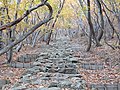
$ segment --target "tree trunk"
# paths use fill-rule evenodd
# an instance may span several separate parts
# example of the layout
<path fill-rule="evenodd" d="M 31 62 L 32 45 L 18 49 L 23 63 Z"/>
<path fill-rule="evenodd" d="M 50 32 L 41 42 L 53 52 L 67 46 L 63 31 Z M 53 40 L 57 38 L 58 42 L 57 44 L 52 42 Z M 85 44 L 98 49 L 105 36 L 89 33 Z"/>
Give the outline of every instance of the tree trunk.
<path fill-rule="evenodd" d="M 2 38 L 2 31 L 0 31 L 0 51 L 3 47 L 3 43 Z M 2 24 L 2 20 L 0 23 L 0 27 Z"/>
<path fill-rule="evenodd" d="M 32 47 L 35 47 L 35 44 L 37 40 L 38 34 L 39 36 L 40 31 L 37 31 L 34 38 L 32 43 Z"/>
<path fill-rule="evenodd" d="M 118 42 L 120 46 L 120 38 L 119 34 L 114 27 L 112 23 L 105 10 L 104 11 L 106 16 L 111 27 L 114 33 L 116 33 L 117 37 L 119 42 Z M 112 34 L 112 36 L 113 36 L 113 35 Z"/>
<path fill-rule="evenodd" d="M 7 45 L 11 44 L 12 42 L 12 30 L 10 28 L 7 33 L 7 39 L 8 37 Z M 10 63 L 12 59 L 13 50 L 12 49 L 14 48 L 11 48 L 7 53 L 7 62 Z"/>
<path fill-rule="evenodd" d="M 101 28 L 99 33 L 98 36 L 98 40 L 100 41 L 102 39 L 104 27 L 104 21 L 102 12 L 102 8 L 101 4 L 99 0 L 96 0 L 97 2 L 98 7 L 99 11 L 100 20 L 101 24 Z"/>
<path fill-rule="evenodd" d="M 56 23 L 60 13 L 61 13 L 62 10 L 65 2 L 65 0 L 63 0 L 63 3 L 62 0 L 60 0 L 60 7 L 59 5 L 60 9 L 58 11 L 56 16 L 52 24 L 52 25 L 49 35 L 46 45 L 47 43 L 49 45 L 51 38 L 53 30 L 54 27 Z"/>
<path fill-rule="evenodd" d="M 90 0 L 87 0 L 88 12 L 88 21 L 90 29 L 89 44 L 88 45 L 87 51 L 89 51 L 91 47 L 92 41 L 92 35 L 96 43 L 96 46 L 100 46 L 100 44 L 95 35 L 94 29 L 93 26 L 91 19 L 90 4 Z"/>
<path fill-rule="evenodd" d="M 3 47 L 3 40 L 2 42 L 3 39 L 3 35 L 2 37 L 3 32 L 1 30 L 0 32 L 0 51 Z M 0 9 L 0 14 L 2 19 L 4 19 L 5 9 L 6 8 L 2 7 Z M 0 28 L 3 24 L 3 21 L 0 21 Z M 3 16 L 2 17 L 2 15 L 3 15 Z"/>

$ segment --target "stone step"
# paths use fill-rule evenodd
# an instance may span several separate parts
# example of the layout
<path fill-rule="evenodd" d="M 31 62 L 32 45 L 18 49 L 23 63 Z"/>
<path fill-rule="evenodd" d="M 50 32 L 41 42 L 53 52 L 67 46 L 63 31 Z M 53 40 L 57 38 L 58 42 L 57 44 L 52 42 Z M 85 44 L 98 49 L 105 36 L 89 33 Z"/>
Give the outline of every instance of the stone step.
<path fill-rule="evenodd" d="M 20 85 L 10 89 L 11 90 L 17 89 L 22 90 L 64 90 L 62 89 L 69 90 L 86 90 L 86 83 L 84 79 L 82 79 L 82 77 L 80 73 L 78 72 L 77 67 L 78 69 L 78 64 L 80 64 L 78 57 L 74 57 L 73 55 L 73 51 L 71 47 L 67 41 L 67 40 L 64 41 L 60 40 L 56 44 L 50 47 L 48 46 L 42 47 L 43 49 L 43 51 L 39 53 L 41 54 L 35 55 L 24 55 L 18 58 L 17 62 L 11 62 L 10 66 L 12 67 L 23 68 L 27 68 L 23 75 L 21 77 L 19 82 L 16 82 Z M 40 86 L 44 84 L 46 86 L 40 87 L 36 87 L 38 88 L 32 89 L 30 88 L 25 86 L 25 87 L 22 85 L 36 85 Z M 76 50 L 79 48 L 72 48 Z M 58 48 L 55 48 L 56 47 Z"/>
<path fill-rule="evenodd" d="M 120 83 L 116 83 L 118 84 L 101 84 L 97 85 L 93 84 L 90 86 L 91 90 L 120 90 Z"/>
<path fill-rule="evenodd" d="M 2 87 L 7 84 L 10 84 L 10 82 L 11 81 L 7 80 L 2 79 L 1 81 L 0 79 L 0 90 L 2 90 Z"/>
<path fill-rule="evenodd" d="M 103 64 L 104 63 L 82 63 L 80 67 L 84 69 L 91 70 L 101 70 L 105 68 Z"/>
<path fill-rule="evenodd" d="M 12 61 L 10 64 L 7 65 L 14 68 L 29 68 L 33 67 L 33 63 L 32 62 L 28 63 L 24 63 Z"/>
<path fill-rule="evenodd" d="M 23 62 L 21 63 L 25 62 L 24 63 L 35 61 L 38 57 L 38 54 L 25 54 L 27 55 L 22 55 L 19 57 L 18 57 L 16 61 L 19 62 Z"/>

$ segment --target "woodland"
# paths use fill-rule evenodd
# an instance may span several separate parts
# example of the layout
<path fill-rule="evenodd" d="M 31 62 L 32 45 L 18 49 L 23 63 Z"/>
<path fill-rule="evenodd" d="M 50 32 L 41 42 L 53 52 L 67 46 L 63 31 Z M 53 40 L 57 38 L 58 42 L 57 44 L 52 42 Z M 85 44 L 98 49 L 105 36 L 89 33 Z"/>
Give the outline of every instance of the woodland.
<path fill-rule="evenodd" d="M 0 90 L 120 90 L 120 0 L 0 0 Z"/>

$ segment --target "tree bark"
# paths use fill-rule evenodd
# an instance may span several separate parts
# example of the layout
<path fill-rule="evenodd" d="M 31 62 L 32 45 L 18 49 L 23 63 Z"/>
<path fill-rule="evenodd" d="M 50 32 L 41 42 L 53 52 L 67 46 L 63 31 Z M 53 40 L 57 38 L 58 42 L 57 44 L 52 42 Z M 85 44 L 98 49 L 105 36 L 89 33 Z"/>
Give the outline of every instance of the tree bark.
<path fill-rule="evenodd" d="M 103 35 L 104 25 L 104 20 L 102 12 L 102 8 L 101 4 L 99 0 L 96 0 L 98 6 L 100 19 L 101 27 L 100 31 L 98 35 L 98 40 L 101 41 Z"/>
<path fill-rule="evenodd" d="M 87 51 L 89 51 L 91 47 L 92 41 L 92 35 L 96 43 L 96 46 L 100 46 L 100 44 L 95 35 L 94 29 L 93 26 L 91 19 L 91 15 L 90 8 L 91 4 L 90 6 L 90 0 L 87 0 L 88 12 L 88 21 L 90 29 L 89 41 L 87 49 Z"/>

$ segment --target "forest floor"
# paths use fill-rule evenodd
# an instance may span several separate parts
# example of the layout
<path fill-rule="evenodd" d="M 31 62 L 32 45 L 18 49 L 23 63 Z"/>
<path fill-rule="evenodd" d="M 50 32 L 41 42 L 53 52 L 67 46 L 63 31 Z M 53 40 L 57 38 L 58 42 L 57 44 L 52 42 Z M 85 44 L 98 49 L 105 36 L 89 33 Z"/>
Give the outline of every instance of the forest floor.
<path fill-rule="evenodd" d="M 69 41 L 69 45 L 70 44 L 73 51 L 73 56 L 79 58 L 77 59 L 81 62 L 80 63 L 88 64 L 93 63 L 100 63 L 102 66 L 103 64 L 102 69 L 98 69 L 100 68 L 94 70 L 89 68 L 93 66 L 89 66 L 89 65 L 85 67 L 85 65 L 81 68 L 82 67 L 76 68 L 79 70 L 77 70 L 81 75 L 86 82 L 88 87 L 91 84 L 107 84 L 120 83 L 120 49 L 117 49 L 117 48 L 114 50 L 110 48 L 110 47 L 105 44 L 103 46 L 95 48 L 96 47 L 90 48 L 92 49 L 88 52 L 85 51 L 87 46 L 87 42 L 84 36 L 80 38 L 75 38 Z M 21 76 L 26 70 L 25 68 L 15 68 L 9 67 L 6 65 L 2 65 L 2 64 L 5 60 L 5 56 L 0 56 L 0 80 L 3 79 L 5 79 L 10 80 L 11 84 L 9 85 L 12 85 L 19 81 Z M 42 52 L 42 46 L 45 46 L 45 44 L 46 43 L 36 44 L 35 48 L 30 47 L 27 46 L 22 49 L 19 53 L 15 53 L 13 59 L 14 60 L 21 55 L 28 54 L 33 54 Z M 116 40 L 112 40 L 108 42 L 113 42 Z M 51 44 L 54 44 L 54 42 L 51 42 Z"/>

